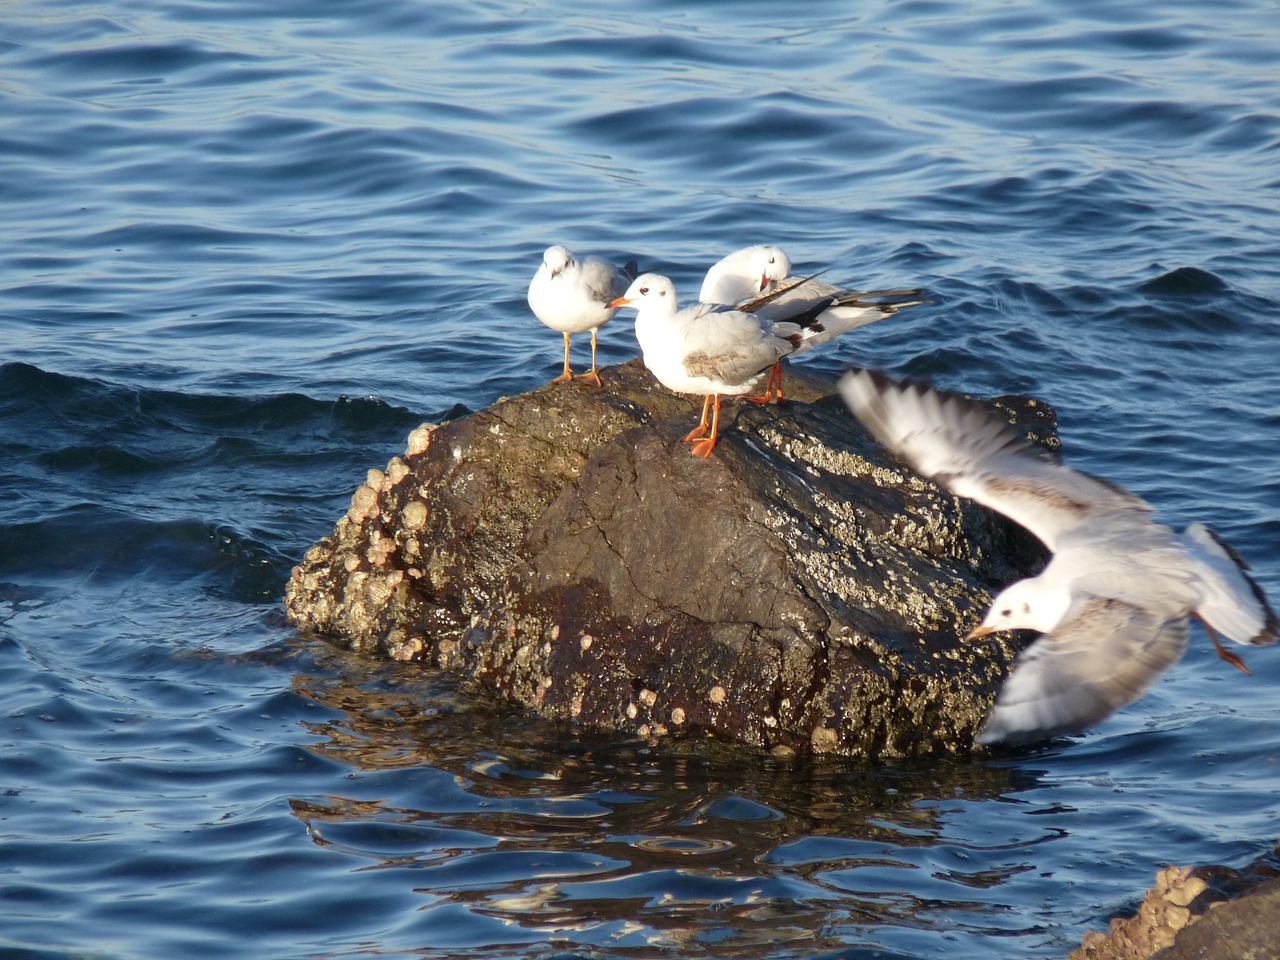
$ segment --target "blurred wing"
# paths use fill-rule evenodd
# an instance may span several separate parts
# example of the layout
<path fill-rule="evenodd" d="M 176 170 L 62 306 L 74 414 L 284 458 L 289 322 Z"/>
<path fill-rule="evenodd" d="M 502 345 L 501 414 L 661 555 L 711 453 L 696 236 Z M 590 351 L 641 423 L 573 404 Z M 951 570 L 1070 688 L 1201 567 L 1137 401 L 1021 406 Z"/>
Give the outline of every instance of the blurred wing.
<path fill-rule="evenodd" d="M 863 370 L 844 375 L 839 388 L 850 409 L 876 439 L 920 473 L 959 496 L 967 497 L 1001 513 L 1027 529 L 1054 551 L 1062 534 L 1105 513 L 1130 513 L 1130 519 L 1140 519 L 1153 510 L 1145 501 L 1111 483 L 1074 470 L 1049 458 L 994 414 L 964 397 L 892 380 L 882 375 Z"/>
<path fill-rule="evenodd" d="M 1118 708 L 1136 700 L 1183 655 L 1190 630 L 1185 618 L 1168 621 L 1148 610 L 1112 599 L 1096 599 L 1083 604 L 1077 614 L 1066 619 L 1057 630 L 1038 639 L 1016 659 L 1013 671 L 1002 688 L 977 737 L 979 744 L 1024 743 L 1079 731 L 1107 717 Z"/>

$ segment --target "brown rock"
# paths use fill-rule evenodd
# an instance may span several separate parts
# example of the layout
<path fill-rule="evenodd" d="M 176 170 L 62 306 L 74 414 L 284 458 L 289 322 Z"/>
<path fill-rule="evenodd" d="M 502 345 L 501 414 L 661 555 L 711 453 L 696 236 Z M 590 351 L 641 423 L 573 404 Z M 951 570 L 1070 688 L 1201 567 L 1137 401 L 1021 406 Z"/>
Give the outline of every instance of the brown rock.
<path fill-rule="evenodd" d="M 1071 953 L 1068 960 L 1267 960 L 1280 960 L 1280 870 L 1274 853 L 1241 870 L 1219 867 L 1168 867 L 1157 874 L 1155 886 L 1147 892 L 1134 917 L 1112 919 L 1108 933 L 1086 933 L 1081 947 Z"/>
<path fill-rule="evenodd" d="M 1148 891 L 1134 917 L 1112 919 L 1108 933 L 1091 932 L 1085 935 L 1082 946 L 1070 954 L 1068 960 L 1138 960 L 1149 957 L 1156 951 L 1173 944 L 1175 935 L 1192 919 L 1187 905 L 1206 889 L 1204 881 L 1194 876 L 1189 868 L 1171 866 L 1157 874 L 1155 886 Z"/>
<path fill-rule="evenodd" d="M 963 644 L 957 639 L 975 624 L 993 589 L 1032 570 L 1043 558 L 1035 540 L 985 509 L 958 501 L 900 467 L 870 441 L 827 386 L 787 377 L 787 402 L 779 406 L 725 405 L 721 439 L 709 461 L 692 458 L 681 439 L 697 419 L 698 401 L 668 393 L 635 361 L 605 370 L 603 390 L 576 383 L 550 385 L 455 421 L 414 430 L 405 455 L 369 477 L 333 533 L 310 550 L 288 585 L 285 604 L 293 622 L 361 650 L 462 672 L 481 686 L 549 717 L 648 736 L 695 730 L 768 748 L 887 758 L 965 752 L 1014 652 L 1004 644 Z M 1029 432 L 1053 446 L 1053 413 L 1043 403 L 1019 398 L 1002 404 Z"/>
<path fill-rule="evenodd" d="M 1237 900 L 1213 903 L 1208 911 L 1178 934 L 1171 946 L 1154 954 L 1154 960 L 1278 960 L 1280 956 L 1280 880 L 1273 880 L 1259 886 Z"/>

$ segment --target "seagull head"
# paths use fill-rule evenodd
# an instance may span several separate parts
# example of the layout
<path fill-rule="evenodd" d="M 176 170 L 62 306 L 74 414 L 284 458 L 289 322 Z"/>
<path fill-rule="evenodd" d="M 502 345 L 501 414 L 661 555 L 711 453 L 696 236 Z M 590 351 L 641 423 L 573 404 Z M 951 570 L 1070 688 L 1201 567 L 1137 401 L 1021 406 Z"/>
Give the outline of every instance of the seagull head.
<path fill-rule="evenodd" d="M 770 284 L 782 281 L 790 275 L 791 263 L 786 253 L 776 246 L 768 245 L 761 245 L 750 249 L 751 253 L 751 276 L 759 275 L 759 291 L 764 291 Z"/>
<path fill-rule="evenodd" d="M 562 245 L 552 245 L 544 252 L 543 261 L 543 266 L 549 273 L 552 278 L 557 277 L 562 271 L 573 263 L 574 259 L 570 251 Z"/>
<path fill-rule="evenodd" d="M 675 312 L 677 307 L 676 293 L 673 282 L 667 277 L 647 272 L 634 280 L 623 295 L 609 302 L 607 306 L 614 309 L 626 306 L 631 306 L 638 310 L 650 304 L 662 304 L 664 309 Z"/>
<path fill-rule="evenodd" d="M 964 640 L 973 641 L 1001 631 L 1024 629 L 1047 633 L 1055 629 L 1064 617 L 1071 598 L 1069 591 L 1062 589 L 1047 589 L 1040 576 L 1015 582 L 998 594 L 980 624 L 967 634 Z"/>

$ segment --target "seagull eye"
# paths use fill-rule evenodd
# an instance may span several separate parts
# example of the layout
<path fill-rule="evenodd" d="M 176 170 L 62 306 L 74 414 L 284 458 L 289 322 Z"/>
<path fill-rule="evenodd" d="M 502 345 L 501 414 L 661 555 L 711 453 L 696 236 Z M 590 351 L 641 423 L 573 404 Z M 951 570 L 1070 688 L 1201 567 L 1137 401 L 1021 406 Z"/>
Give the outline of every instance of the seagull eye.
<path fill-rule="evenodd" d="M 771 256 L 770 256 L 768 260 L 768 264 L 773 264 L 777 261 L 775 261 L 775 257 Z"/>
<path fill-rule="evenodd" d="M 1001 617 L 1006 618 L 1010 618 L 1012 615 L 1012 609 L 1006 609 L 1001 612 Z"/>
<path fill-rule="evenodd" d="M 639 291 L 641 295 L 646 295 L 649 293 L 649 289 L 646 285 L 646 287 L 641 287 Z"/>

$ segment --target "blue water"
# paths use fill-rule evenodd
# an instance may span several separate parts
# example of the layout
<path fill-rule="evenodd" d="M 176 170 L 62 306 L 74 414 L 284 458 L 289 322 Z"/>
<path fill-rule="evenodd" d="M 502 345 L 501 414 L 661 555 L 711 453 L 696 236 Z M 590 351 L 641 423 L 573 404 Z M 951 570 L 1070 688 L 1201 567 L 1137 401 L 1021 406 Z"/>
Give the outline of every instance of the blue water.
<path fill-rule="evenodd" d="M 1030 391 L 1058 407 L 1067 459 L 1148 496 L 1175 525 L 1201 518 L 1233 542 L 1280 599 L 1280 17 L 1273 2 L 1122 4 L 1085 0 L 975 4 L 930 0 L 878 4 L 733 2 L 573 5 L 493 0 L 484 3 L 15 0 L 0 18 L 0 911 L 0 953 L 39 958 L 1057 957 L 1133 902 L 1164 863 L 1249 863 L 1280 835 L 1280 653 L 1246 650 L 1252 678 L 1223 665 L 1202 637 L 1151 694 L 1082 737 L 1005 759 L 886 767 L 762 758 L 749 751 L 689 741 L 654 747 L 534 722 L 418 667 L 363 660 L 295 634 L 281 616 L 282 585 L 307 546 L 328 532 L 366 471 L 400 452 L 410 429 L 542 384 L 558 371 L 561 340 L 530 317 L 523 294 L 543 247 L 553 242 L 666 270 L 691 294 L 709 262 L 746 242 L 780 242 L 799 265 L 857 285 L 926 286 L 934 303 L 831 345 L 805 363 L 829 374 L 854 361 L 973 392 Z M 623 318 L 602 330 L 602 362 L 635 356 L 634 332 Z"/>

